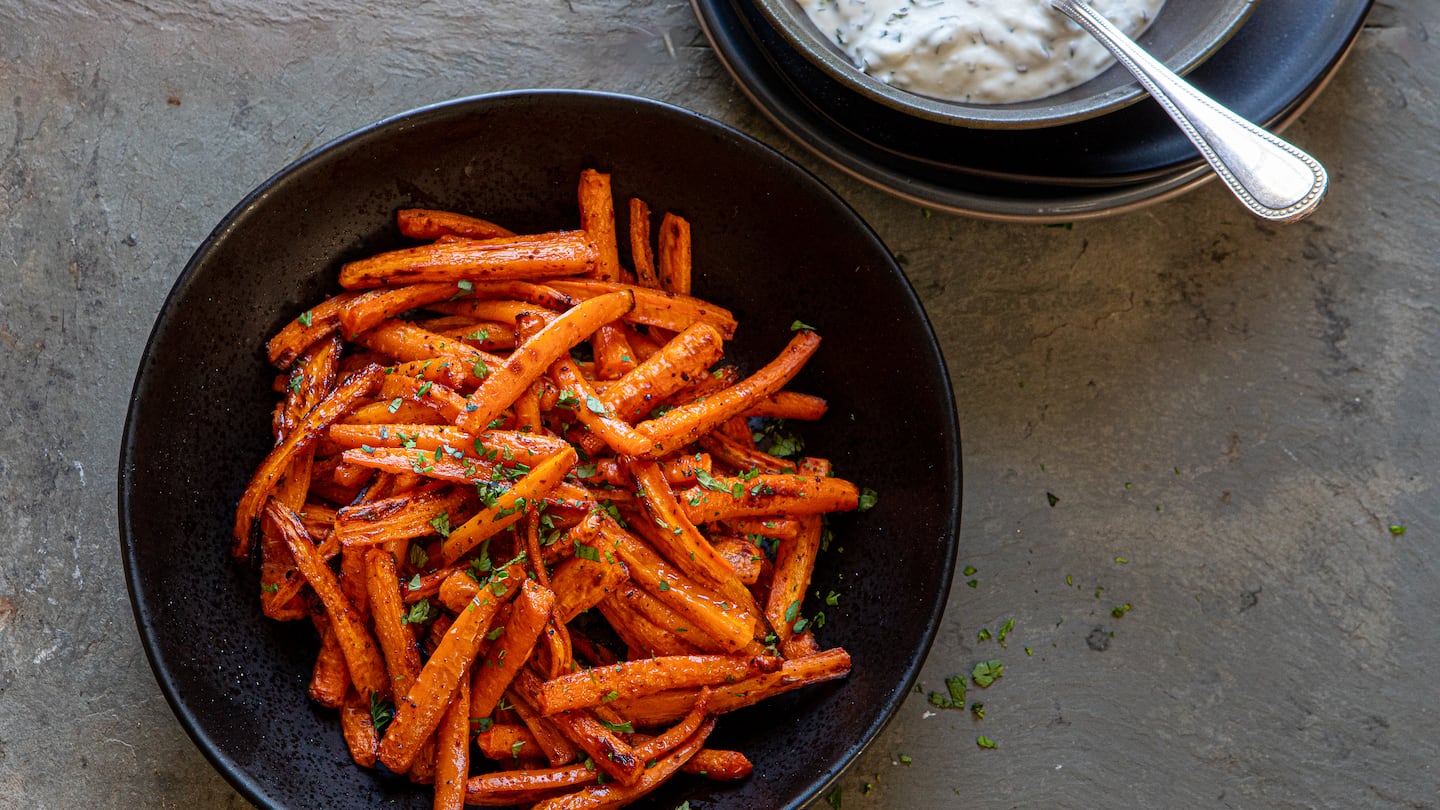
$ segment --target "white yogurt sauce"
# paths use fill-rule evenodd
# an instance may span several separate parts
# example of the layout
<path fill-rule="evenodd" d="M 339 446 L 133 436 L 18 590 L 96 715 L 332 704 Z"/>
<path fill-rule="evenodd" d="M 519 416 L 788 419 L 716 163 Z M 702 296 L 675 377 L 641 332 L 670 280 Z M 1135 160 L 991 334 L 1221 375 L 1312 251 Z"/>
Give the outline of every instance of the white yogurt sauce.
<path fill-rule="evenodd" d="M 1076 86 L 1103 72 L 1114 60 L 1102 45 L 1064 16 L 1050 9 L 1047 0 L 797 0 L 817 27 L 838 43 L 860 69 L 879 80 L 908 91 L 927 96 L 978 103 L 995 104 L 1043 98 Z M 1143 31 L 1159 11 L 1165 0 L 1090 0 L 1091 5 L 1132 37 Z"/>

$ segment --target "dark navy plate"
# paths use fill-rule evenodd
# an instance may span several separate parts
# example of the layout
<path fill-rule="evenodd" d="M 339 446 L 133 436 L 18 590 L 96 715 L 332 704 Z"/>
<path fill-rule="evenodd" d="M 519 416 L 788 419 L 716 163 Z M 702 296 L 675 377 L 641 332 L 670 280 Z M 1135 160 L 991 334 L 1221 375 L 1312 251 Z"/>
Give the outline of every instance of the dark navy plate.
<path fill-rule="evenodd" d="M 692 0 L 692 5 L 718 56 L 745 92 L 778 127 L 832 165 L 865 182 L 922 205 L 994 219 L 1055 221 L 1105 215 L 1174 196 L 1208 179 L 1208 171 L 1190 143 L 1153 101 L 1147 100 L 1110 115 L 1062 127 L 1036 130 L 978 130 L 914 118 L 872 101 L 834 81 L 794 50 L 750 3 L 740 0 Z M 1195 84 L 1247 118 L 1279 131 L 1303 110 L 1339 66 L 1374 0 L 1260 0 L 1245 25 L 1218 51 L 1188 76 Z"/>
<path fill-rule="evenodd" d="M 475 213 L 523 231 L 577 227 L 576 188 L 582 167 L 612 172 L 617 200 L 640 195 L 657 211 L 676 211 L 693 223 L 696 293 L 733 309 L 742 325 L 728 353 L 752 370 L 779 352 L 797 318 L 817 328 L 825 343 L 794 386 L 829 398 L 830 416 L 799 428 L 810 452 L 832 458 L 837 472 L 881 493 L 875 509 L 834 520 L 835 541 L 818 562 L 813 590 L 842 593 L 838 606 L 807 603 L 806 616 L 823 607 L 829 619 L 818 633 L 822 646 L 844 646 L 854 658 L 852 675 L 722 718 L 711 744 L 743 750 L 757 765 L 751 778 L 727 786 L 682 774 L 642 805 L 667 810 L 690 798 L 709 808 L 797 808 L 822 793 L 883 728 L 912 687 L 946 605 L 956 551 L 961 479 L 957 417 L 945 364 L 921 304 L 891 254 L 855 212 L 804 169 L 742 133 L 677 107 L 619 95 L 538 90 L 464 99 L 406 113 L 340 139 L 283 170 L 243 200 L 199 247 L 162 307 L 138 369 L 121 448 L 118 494 L 122 551 L 135 617 L 157 680 L 182 725 L 219 771 L 247 798 L 264 808 L 431 807 L 430 790 L 352 764 L 334 712 L 311 705 L 305 694 L 318 643 L 308 623 L 269 622 L 259 611 L 257 572 L 228 557 L 233 508 L 250 474 L 268 450 L 273 371 L 262 354 L 267 337 L 333 288 L 341 262 L 402 244 L 393 222 L 395 209 L 419 205 Z"/>

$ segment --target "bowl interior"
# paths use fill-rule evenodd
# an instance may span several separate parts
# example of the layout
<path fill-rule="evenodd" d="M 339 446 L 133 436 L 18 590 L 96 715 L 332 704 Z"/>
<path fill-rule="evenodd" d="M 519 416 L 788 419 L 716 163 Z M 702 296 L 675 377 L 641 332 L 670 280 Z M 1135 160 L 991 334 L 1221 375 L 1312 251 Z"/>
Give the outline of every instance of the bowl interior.
<path fill-rule="evenodd" d="M 820 793 L 884 726 L 914 681 L 947 600 L 959 521 L 959 435 L 946 367 L 920 304 L 888 251 L 856 214 L 808 173 L 741 133 L 672 106 L 620 96 L 556 91 L 515 93 L 461 100 L 399 116 L 331 144 L 288 168 L 244 200 L 204 242 L 176 283 L 159 316 L 138 370 L 122 443 L 118 492 L 122 549 L 137 623 L 158 681 L 181 722 L 218 769 L 248 798 L 266 808 L 429 807 L 430 791 L 351 764 L 334 713 L 311 705 L 305 694 L 317 642 L 308 624 L 270 622 L 258 610 L 256 572 L 229 559 L 227 538 L 236 500 L 267 447 L 272 374 L 262 354 L 266 337 L 333 288 L 340 262 L 401 244 L 392 212 L 413 205 L 481 214 L 521 231 L 578 226 L 574 187 L 584 166 L 613 173 L 617 201 L 640 195 L 657 212 L 673 210 L 692 222 L 696 256 L 695 293 L 732 308 L 742 325 L 730 352 L 748 370 L 764 363 L 788 340 L 791 321 L 802 319 L 826 336 L 820 352 L 793 387 L 828 397 L 832 411 L 823 422 L 798 426 L 810 451 L 833 458 L 837 472 L 880 492 L 875 509 L 834 520 L 835 541 L 818 562 L 812 592 L 842 594 L 838 607 L 807 601 L 806 615 L 823 606 L 829 620 L 818 634 L 823 647 L 845 646 L 855 662 L 849 679 L 798 692 L 722 719 L 713 746 L 739 748 L 757 763 L 753 777 L 730 786 L 679 777 L 644 805 L 669 808 L 688 798 L 713 800 L 707 807 L 797 807 Z"/>
<path fill-rule="evenodd" d="M 986 105 L 936 99 L 895 88 L 858 70 L 834 41 L 815 26 L 796 0 L 754 0 L 755 4 L 791 46 L 838 81 L 876 101 L 909 114 L 949 124 L 980 128 L 1035 128 L 1055 126 L 1095 117 L 1121 108 L 1142 98 L 1145 92 L 1124 68 L 1114 65 L 1087 83 L 1047 98 L 1008 104 Z M 1181 75 L 1194 68 L 1223 44 L 1238 29 L 1252 9 L 1254 0 L 1167 0 L 1155 20 L 1137 41 L 1163 63 Z M 1022 2 L 1047 2 L 1043 0 L 1018 0 Z"/>

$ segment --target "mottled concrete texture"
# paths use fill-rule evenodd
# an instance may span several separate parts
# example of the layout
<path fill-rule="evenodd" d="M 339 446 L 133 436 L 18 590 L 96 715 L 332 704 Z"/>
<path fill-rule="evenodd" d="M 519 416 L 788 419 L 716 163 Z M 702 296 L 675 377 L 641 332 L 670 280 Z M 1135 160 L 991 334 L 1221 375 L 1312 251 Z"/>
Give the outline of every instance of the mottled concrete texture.
<path fill-rule="evenodd" d="M 114 494 L 119 436 L 133 373 L 154 313 L 194 247 L 250 188 L 308 149 L 377 118 L 457 95 L 538 85 L 625 91 L 685 105 L 739 126 L 812 167 L 855 205 L 905 263 L 947 350 L 964 433 L 965 500 L 959 571 L 944 625 L 921 678 L 926 690 L 990 657 L 1005 661 L 1005 677 L 983 692 L 985 718 L 931 708 L 919 693 L 843 780 L 844 807 L 1433 807 L 1440 804 L 1440 349 L 1440 286 L 1433 247 L 1440 236 L 1440 5 L 1430 0 L 1380 2 L 1347 65 L 1290 135 L 1332 168 L 1332 196 L 1314 219 L 1288 228 L 1259 224 L 1212 184 L 1175 202 L 1067 230 L 932 216 L 841 176 L 786 141 L 746 102 L 707 46 L 686 3 L 607 0 L 388 3 L 354 0 L 285 4 L 252 0 L 0 0 L 0 806 L 33 808 L 245 807 L 192 745 L 161 698 L 137 640 L 119 563 Z M 1014 618 L 1006 647 L 976 638 Z M 998 751 L 976 748 L 979 733 L 996 740 Z"/>

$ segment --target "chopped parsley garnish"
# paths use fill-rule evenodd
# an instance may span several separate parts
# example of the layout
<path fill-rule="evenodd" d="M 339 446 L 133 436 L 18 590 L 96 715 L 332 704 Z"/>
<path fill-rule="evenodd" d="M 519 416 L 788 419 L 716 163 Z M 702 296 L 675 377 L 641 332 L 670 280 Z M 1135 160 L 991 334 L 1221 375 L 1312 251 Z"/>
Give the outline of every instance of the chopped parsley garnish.
<path fill-rule="evenodd" d="M 874 507 L 878 502 L 878 495 L 874 490 L 867 487 L 862 489 L 859 496 L 858 505 L 858 510 L 864 512 Z"/>
<path fill-rule="evenodd" d="M 406 613 L 402 615 L 402 624 L 423 624 L 431 621 L 439 615 L 439 611 L 429 602 L 428 598 L 423 598 L 410 606 Z"/>
<path fill-rule="evenodd" d="M 945 682 L 948 693 L 948 697 L 937 692 L 931 692 L 928 699 L 931 705 L 941 708 L 964 708 L 967 692 L 966 678 L 962 673 L 946 677 Z"/>
<path fill-rule="evenodd" d="M 610 723 L 601 718 L 597 718 L 602 726 L 613 732 L 618 733 L 630 734 L 634 732 L 633 724 L 629 721 L 622 723 Z"/>
<path fill-rule="evenodd" d="M 411 566 L 418 569 L 423 568 L 428 564 L 429 558 L 424 546 L 417 542 L 412 542 L 407 553 L 407 559 Z M 419 587 L 417 582 L 416 587 L 411 589 L 415 591 Z M 431 524 L 434 525 L 433 519 Z"/>
<path fill-rule="evenodd" d="M 449 537 L 450 533 L 450 527 L 448 511 L 442 511 L 441 513 L 430 520 L 429 525 L 433 527 L 437 533 L 444 537 Z M 420 565 L 424 565 L 423 561 Z"/>
<path fill-rule="evenodd" d="M 372 692 L 370 696 L 370 713 L 373 727 L 378 735 L 382 735 L 394 715 L 394 709 L 392 704 L 377 693 Z"/>
<path fill-rule="evenodd" d="M 1004 647 L 1007 638 L 1014 627 L 1014 617 L 1008 619 L 1000 628 L 997 635 L 997 640 L 1000 646 Z"/>
<path fill-rule="evenodd" d="M 1118 619 L 1123 617 L 1132 610 L 1132 606 L 1129 602 L 1124 604 L 1114 606 L 1111 611 L 1112 616 Z"/>
<path fill-rule="evenodd" d="M 600 562 L 600 556 L 597 548 L 581 543 L 578 539 L 574 541 L 575 549 L 575 556 L 581 559 L 589 560 L 595 562 Z"/>
<path fill-rule="evenodd" d="M 978 735 L 976 742 L 978 747 L 985 749 L 996 749 L 998 746 L 993 740 L 984 735 Z"/>
<path fill-rule="evenodd" d="M 990 660 L 977 663 L 972 670 L 971 677 L 975 685 L 981 688 L 988 688 L 992 683 L 1003 675 L 1003 663 L 998 660 Z"/>
<path fill-rule="evenodd" d="M 307 310 L 299 316 L 297 320 L 302 326 L 307 328 L 311 326 L 313 322 L 313 311 Z"/>
<path fill-rule="evenodd" d="M 1053 494 L 1053 493 L 1047 492 L 1046 497 L 1049 504 L 1053 509 L 1059 501 L 1059 497 Z"/>
<path fill-rule="evenodd" d="M 790 329 L 792 332 L 799 331 L 816 331 L 814 327 L 807 324 L 797 319 L 792 322 Z"/>

